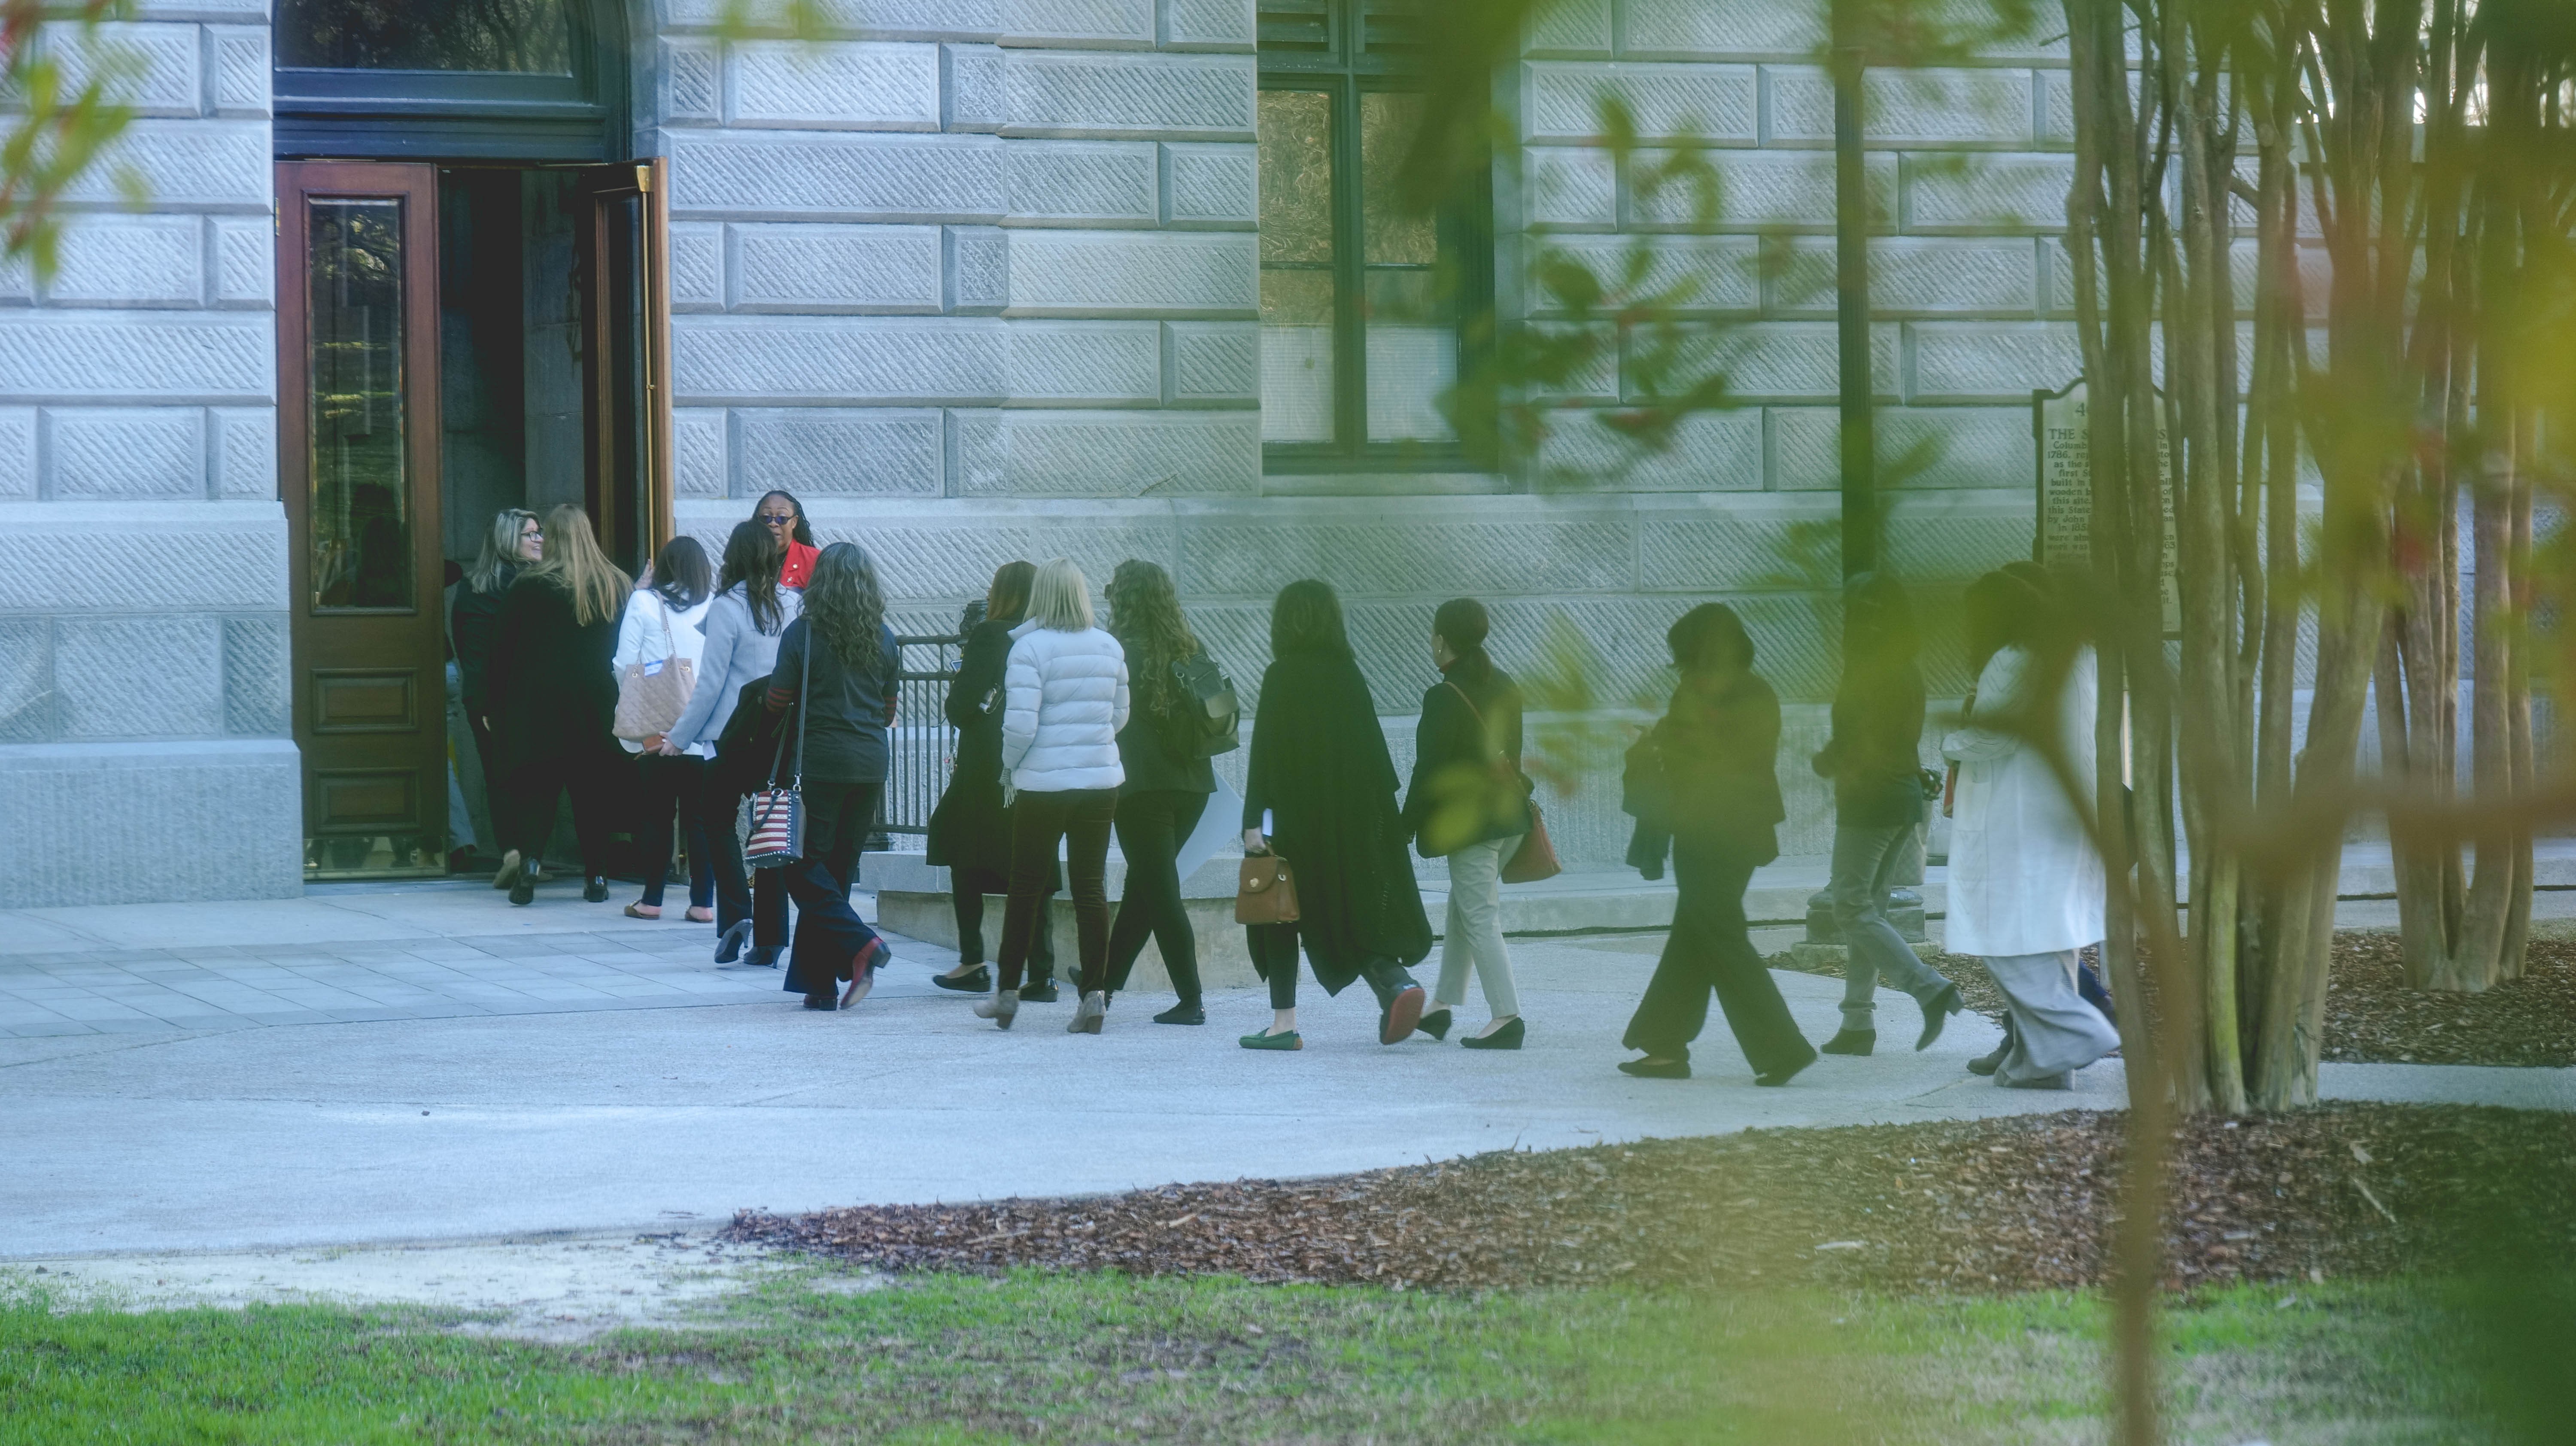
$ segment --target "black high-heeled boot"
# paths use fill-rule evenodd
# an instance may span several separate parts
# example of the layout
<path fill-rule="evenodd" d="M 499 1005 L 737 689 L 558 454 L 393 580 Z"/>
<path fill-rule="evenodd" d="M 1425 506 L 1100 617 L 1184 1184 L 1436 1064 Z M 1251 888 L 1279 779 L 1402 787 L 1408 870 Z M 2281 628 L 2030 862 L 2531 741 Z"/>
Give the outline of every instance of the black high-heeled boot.
<path fill-rule="evenodd" d="M 2008 1012 L 2002 1019 L 2003 1041 L 1990 1053 L 1970 1061 L 1967 1066 L 1968 1071 L 1979 1076 L 1992 1076 L 1997 1072 L 2003 1060 L 2011 1054 L 2017 1042 L 2017 1031 L 2013 1016 Z"/>

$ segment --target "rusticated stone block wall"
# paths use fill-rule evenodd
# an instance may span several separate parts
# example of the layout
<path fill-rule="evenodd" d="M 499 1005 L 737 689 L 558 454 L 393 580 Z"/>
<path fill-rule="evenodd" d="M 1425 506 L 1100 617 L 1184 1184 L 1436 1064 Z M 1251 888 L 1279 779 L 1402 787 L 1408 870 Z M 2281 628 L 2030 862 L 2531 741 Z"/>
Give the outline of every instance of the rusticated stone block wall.
<path fill-rule="evenodd" d="M 102 26 L 100 40 L 134 58 L 137 120 L 71 190 L 56 270 L 41 279 L 22 261 L 0 270 L 0 864 L 22 905 L 285 895 L 300 889 L 301 784 L 288 721 L 287 531 L 278 491 L 267 6 L 259 0 L 146 0 L 132 21 Z M 71 26 L 47 33 L 77 76 L 88 64 Z M 140 211 L 127 207 L 119 178 L 130 174 L 144 189 Z"/>

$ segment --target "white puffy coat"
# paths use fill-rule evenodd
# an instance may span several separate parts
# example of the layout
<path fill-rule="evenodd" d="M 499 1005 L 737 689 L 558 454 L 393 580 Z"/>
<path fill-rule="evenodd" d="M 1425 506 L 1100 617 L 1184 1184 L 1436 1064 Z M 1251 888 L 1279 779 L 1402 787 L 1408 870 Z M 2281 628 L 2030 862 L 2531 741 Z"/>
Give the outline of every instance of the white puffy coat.
<path fill-rule="evenodd" d="M 1098 627 L 1076 632 L 1047 629 L 1032 619 L 1014 628 L 1005 672 L 1002 762 L 1016 790 L 1047 792 L 1117 788 L 1125 779 L 1115 737 L 1130 719 L 1129 678 L 1121 644 Z"/>
<path fill-rule="evenodd" d="M 1947 948 L 1956 953 L 2004 957 L 2078 949 L 2104 938 L 2105 868 L 2064 789 L 2042 753 L 2015 732 L 1980 724 L 2025 708 L 2024 693 L 2036 683 L 2033 658 L 2018 646 L 1995 653 L 1978 680 L 1974 713 L 1943 741 L 1943 756 L 1960 764 L 1948 864 Z M 2078 788 L 2089 797 L 2093 787 L 2097 676 L 2094 653 L 2079 649 L 2050 713 Z"/>

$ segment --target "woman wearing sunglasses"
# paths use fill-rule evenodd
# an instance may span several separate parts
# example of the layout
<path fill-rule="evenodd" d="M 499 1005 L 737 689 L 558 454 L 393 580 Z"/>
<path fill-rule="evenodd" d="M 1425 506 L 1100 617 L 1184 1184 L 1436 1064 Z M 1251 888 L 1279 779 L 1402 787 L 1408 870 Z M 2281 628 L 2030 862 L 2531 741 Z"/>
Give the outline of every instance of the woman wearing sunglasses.
<path fill-rule="evenodd" d="M 751 520 L 764 526 L 783 551 L 784 559 L 779 580 L 780 586 L 802 590 L 807 586 L 820 551 L 799 501 L 786 491 L 769 491 L 758 501 Z"/>

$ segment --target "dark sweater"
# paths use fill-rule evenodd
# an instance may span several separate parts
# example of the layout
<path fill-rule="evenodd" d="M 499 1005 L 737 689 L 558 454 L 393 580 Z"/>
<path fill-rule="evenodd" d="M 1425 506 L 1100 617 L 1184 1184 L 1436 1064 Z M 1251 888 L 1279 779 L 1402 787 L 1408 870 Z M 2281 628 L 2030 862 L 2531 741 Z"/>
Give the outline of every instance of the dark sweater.
<path fill-rule="evenodd" d="M 498 587 L 493 593 L 477 593 L 469 580 L 457 585 L 451 615 L 451 639 L 459 669 L 462 700 L 469 716 L 478 719 L 489 715 L 488 669 L 499 613 L 517 569 L 504 566 Z"/>
<path fill-rule="evenodd" d="M 782 712 L 797 701 L 803 688 L 810 650 L 811 704 L 802 720 L 785 721 L 789 769 L 810 780 L 846 783 L 884 782 L 889 772 L 888 730 L 894 723 L 899 652 L 891 629 L 881 624 L 879 666 L 864 670 L 846 669 L 831 648 L 813 645 L 809 619 L 800 616 L 784 631 L 766 695 L 769 711 Z M 801 725 L 804 751 L 800 766 L 795 743 Z"/>
<path fill-rule="evenodd" d="M 1833 780 L 1838 824 L 1860 827 L 1900 827 L 1919 822 L 1924 808 L 1918 749 L 1926 709 L 1925 690 L 1918 667 L 1910 659 L 1893 666 L 1848 666 L 1831 708 L 1832 737 L 1811 763 L 1817 775 Z"/>
<path fill-rule="evenodd" d="M 496 618 L 486 676 L 489 716 L 508 757 L 520 763 L 578 754 L 608 744 L 619 690 L 612 664 L 620 619 L 614 616 L 585 625 L 577 623 L 571 595 L 551 577 L 521 575 L 504 596 Z"/>
<path fill-rule="evenodd" d="M 1122 794 L 1162 791 L 1209 794 L 1215 790 L 1213 765 L 1191 746 L 1203 730 L 1193 714 L 1199 702 L 1169 674 L 1157 678 L 1131 677 L 1131 712 L 1128 724 L 1116 737 L 1125 777 Z M 1129 647 L 1130 658 L 1143 657 L 1141 648 Z"/>
<path fill-rule="evenodd" d="M 1479 668 L 1463 660 L 1448 670 L 1444 681 L 1425 691 L 1417 729 L 1415 762 L 1403 809 L 1403 823 L 1423 857 L 1441 857 L 1470 844 L 1527 834 L 1531 826 L 1529 780 L 1518 770 L 1524 743 L 1522 697 L 1511 677 L 1487 661 Z M 1508 774 L 1496 764 L 1508 763 Z"/>

